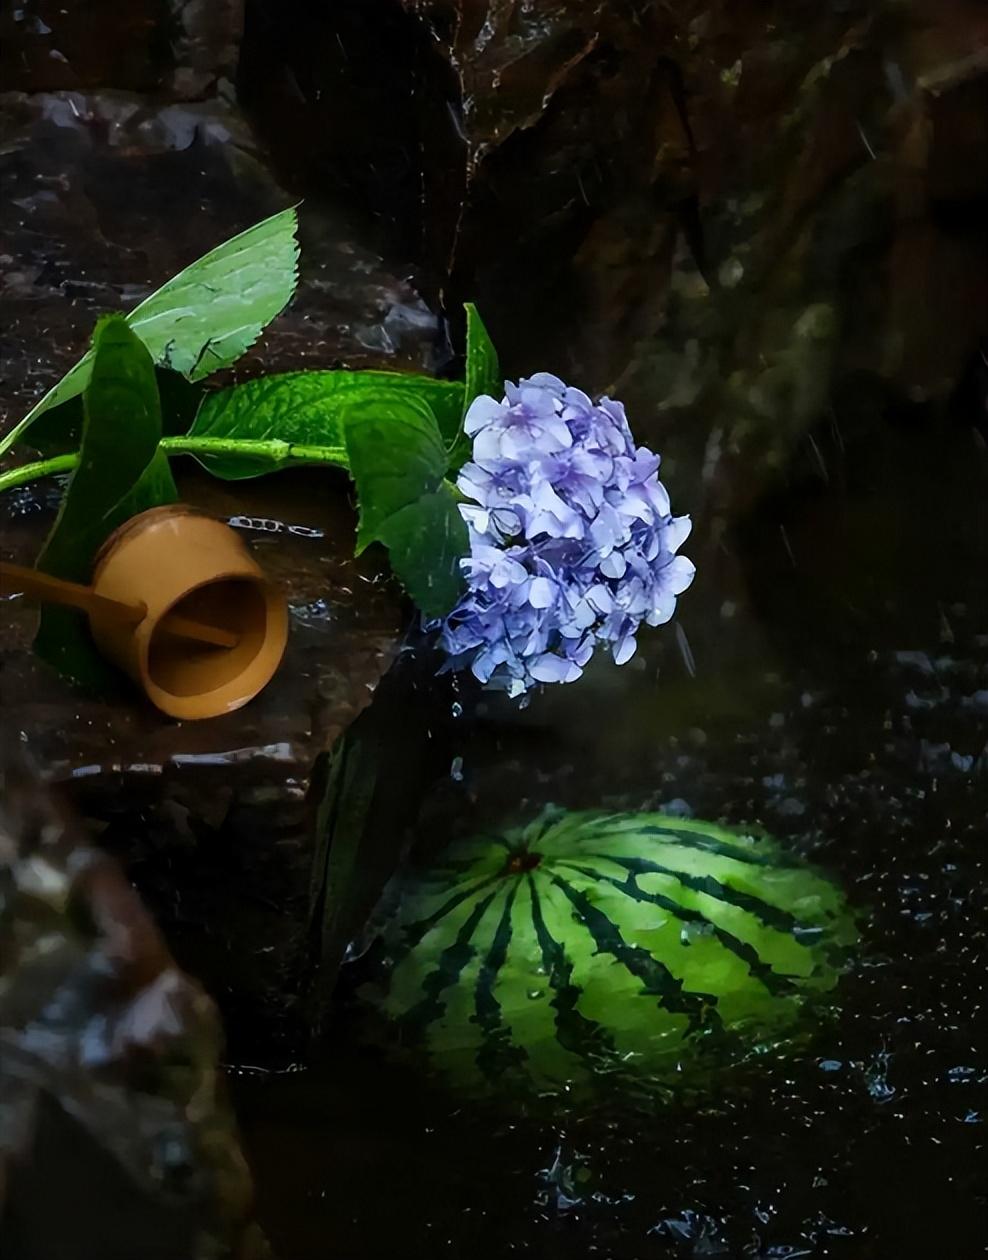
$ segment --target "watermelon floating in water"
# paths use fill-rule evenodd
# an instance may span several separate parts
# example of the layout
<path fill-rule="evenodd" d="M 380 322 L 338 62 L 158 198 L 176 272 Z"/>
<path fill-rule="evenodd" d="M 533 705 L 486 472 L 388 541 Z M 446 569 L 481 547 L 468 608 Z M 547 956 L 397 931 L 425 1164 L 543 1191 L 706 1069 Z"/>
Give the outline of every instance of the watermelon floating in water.
<path fill-rule="evenodd" d="M 497 835 L 483 835 L 452 845 L 440 863 L 408 889 L 385 938 L 391 968 L 384 987 L 370 990 L 387 1021 L 389 1039 L 425 1049 L 438 1068 L 478 1087 L 526 1078 L 542 1086 L 565 1085 L 615 1067 L 657 1074 L 682 1071 L 731 1047 L 776 1045 L 790 1035 L 810 999 L 833 988 L 857 931 L 839 888 L 765 836 L 655 813 L 627 814 L 548 811 L 533 824 Z"/>

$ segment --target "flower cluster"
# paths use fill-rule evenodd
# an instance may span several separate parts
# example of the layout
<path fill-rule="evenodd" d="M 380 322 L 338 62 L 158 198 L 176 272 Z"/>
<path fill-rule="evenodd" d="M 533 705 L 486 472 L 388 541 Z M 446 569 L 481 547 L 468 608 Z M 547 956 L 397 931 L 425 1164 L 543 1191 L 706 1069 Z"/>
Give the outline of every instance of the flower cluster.
<path fill-rule="evenodd" d="M 690 585 L 694 564 L 676 553 L 691 529 L 690 518 L 671 516 L 668 495 L 658 479 L 659 457 L 643 447 L 636 447 L 621 404 L 603 397 L 596 405 L 585 394 L 542 372 L 518 384 L 506 383 L 504 400 L 476 397 L 467 414 L 464 428 L 473 441 L 473 458 L 459 472 L 458 487 L 468 501 L 459 508 L 469 527 L 470 555 L 462 562 L 469 590 L 439 628 L 452 669 L 468 665 L 477 678 L 516 695 L 541 682 L 569 682 L 578 679 L 598 644 L 608 644 L 618 665 L 631 659 L 641 623 L 657 626 L 673 617 L 677 596 Z"/>

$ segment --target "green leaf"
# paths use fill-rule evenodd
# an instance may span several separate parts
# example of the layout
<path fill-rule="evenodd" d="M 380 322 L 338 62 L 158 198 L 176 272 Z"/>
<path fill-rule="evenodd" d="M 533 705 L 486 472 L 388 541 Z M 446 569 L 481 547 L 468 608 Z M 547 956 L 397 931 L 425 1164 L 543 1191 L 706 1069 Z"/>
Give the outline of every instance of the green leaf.
<path fill-rule="evenodd" d="M 476 308 L 472 303 L 466 303 L 465 308 L 467 319 L 467 349 L 462 414 L 449 454 L 449 468 L 455 472 L 471 457 L 472 442 L 464 432 L 462 422 L 473 400 L 481 395 L 488 395 L 501 399 L 504 385 L 496 351 Z"/>
<path fill-rule="evenodd" d="M 191 382 L 179 373 L 156 365 L 155 375 L 159 393 L 161 412 L 162 436 L 181 436 L 188 432 L 194 421 L 206 391 L 205 387 L 200 384 Z"/>
<path fill-rule="evenodd" d="M 447 453 L 435 418 L 430 408 L 417 397 L 385 392 L 379 395 L 363 393 L 347 411 L 344 420 L 344 432 L 350 469 L 359 496 L 360 518 L 357 539 L 357 555 L 372 541 L 382 539 L 381 528 L 390 517 L 440 486 L 447 468 Z"/>
<path fill-rule="evenodd" d="M 259 223 L 206 254 L 138 306 L 127 319 L 158 362 L 195 382 L 236 361 L 255 341 L 264 327 L 287 305 L 297 286 L 298 245 L 296 209 L 290 208 Z"/>
<path fill-rule="evenodd" d="M 371 398 L 377 408 L 393 397 L 399 401 L 414 397 L 434 414 L 442 432 L 454 432 L 459 423 L 463 384 L 417 375 L 377 371 L 314 371 L 270 375 L 206 395 L 190 432 L 189 437 L 265 440 L 276 439 L 297 445 L 344 448 L 344 418 L 364 398 Z M 247 454 L 225 453 L 221 455 L 196 456 L 215 475 L 229 479 L 251 477 L 275 470 L 269 459 L 261 462 Z"/>
<path fill-rule="evenodd" d="M 354 388 L 364 389 L 368 384 L 376 389 L 395 390 L 403 396 L 413 395 L 429 406 L 435 417 L 442 436 L 448 442 L 454 439 L 460 428 L 462 409 L 463 385 L 461 381 L 441 379 L 420 374 L 367 370 L 347 374 L 353 378 Z"/>
<path fill-rule="evenodd" d="M 415 603 L 427 617 L 442 617 L 455 606 L 465 586 L 460 562 L 469 550 L 468 532 L 451 488 L 445 483 L 434 492 L 427 494 L 387 518 L 379 527 L 378 537 L 388 548 L 392 568 Z"/>
<path fill-rule="evenodd" d="M 448 456 L 438 426 L 430 408 L 416 397 L 386 393 L 376 398 L 364 394 L 345 415 L 344 430 L 350 467 L 359 495 L 360 517 L 357 541 L 358 555 L 370 542 L 379 541 L 387 545 L 393 569 L 421 610 L 429 617 L 442 616 L 454 605 L 463 587 L 459 562 L 468 550 L 468 536 L 451 487 L 443 481 Z"/>
<path fill-rule="evenodd" d="M 127 322 L 158 364 L 180 373 L 193 382 L 235 362 L 291 298 L 297 283 L 297 214 L 292 207 L 265 220 L 225 242 L 196 261 L 147 298 L 127 316 Z M 93 353 L 91 349 L 0 443 L 0 455 L 21 440 L 40 415 L 84 392 L 93 368 Z"/>
<path fill-rule="evenodd" d="M 503 381 L 496 352 L 475 305 L 468 302 L 465 306 L 467 319 L 466 390 L 465 411 L 476 396 L 484 394 L 500 398 L 503 394 Z"/>
<path fill-rule="evenodd" d="M 121 315 L 101 319 L 94 334 L 92 370 L 83 398 L 84 416 L 80 463 L 70 479 L 57 520 L 36 565 L 41 570 L 72 581 L 88 583 L 97 551 L 114 529 L 140 511 L 179 498 L 165 456 L 158 448 L 161 435 L 160 405 L 151 356 Z M 57 668 L 80 682 L 100 685 L 103 675 L 81 614 L 45 605 L 35 645 L 37 652 Z"/>
<path fill-rule="evenodd" d="M 27 443 L 47 459 L 79 448 L 83 425 L 83 397 L 79 395 L 44 411 L 32 425 Z M 191 383 L 176 372 L 160 367 L 155 367 L 155 375 L 159 391 L 162 417 L 162 431 L 165 436 L 185 434 L 192 425 L 204 391 L 202 386 Z"/>
<path fill-rule="evenodd" d="M 25 443 L 37 450 L 44 459 L 79 449 L 83 425 L 83 407 L 81 395 L 77 395 L 42 412 L 32 426 L 30 436 Z"/>
<path fill-rule="evenodd" d="M 314 834 L 316 850 L 313 856 L 310 890 L 311 936 L 319 942 L 321 964 L 316 1005 L 320 1016 L 325 1017 L 329 995 L 348 943 L 361 927 L 358 906 L 367 899 L 366 884 L 374 875 L 379 845 L 368 845 L 370 818 L 384 768 L 378 740 L 360 738 L 367 721 L 359 721 L 338 739 L 329 753 L 327 783 L 318 807 Z"/>

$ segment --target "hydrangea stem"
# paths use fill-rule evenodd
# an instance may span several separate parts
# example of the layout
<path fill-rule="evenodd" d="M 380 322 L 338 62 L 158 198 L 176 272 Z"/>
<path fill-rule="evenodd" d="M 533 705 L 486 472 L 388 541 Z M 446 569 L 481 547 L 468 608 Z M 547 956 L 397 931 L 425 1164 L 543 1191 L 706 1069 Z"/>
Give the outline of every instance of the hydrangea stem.
<path fill-rule="evenodd" d="M 296 444 L 277 439 L 252 440 L 185 436 L 161 439 L 160 447 L 168 456 L 182 455 L 247 456 L 262 461 L 266 459 L 272 464 L 272 471 L 285 466 L 327 464 L 345 469 L 349 467 L 345 448 Z M 0 474 L 0 491 L 9 490 L 45 477 L 72 471 L 79 463 L 79 453 L 75 452 L 25 464 Z"/>

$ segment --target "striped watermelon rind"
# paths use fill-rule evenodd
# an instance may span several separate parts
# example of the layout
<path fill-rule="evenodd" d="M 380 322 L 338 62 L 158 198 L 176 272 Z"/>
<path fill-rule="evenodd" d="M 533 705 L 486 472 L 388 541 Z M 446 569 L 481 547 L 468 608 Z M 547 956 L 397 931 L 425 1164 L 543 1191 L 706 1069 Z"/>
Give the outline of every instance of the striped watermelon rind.
<path fill-rule="evenodd" d="M 526 1079 L 540 1087 L 569 1086 L 610 1069 L 663 1075 L 725 1058 L 725 1047 L 763 1050 L 791 1038 L 810 1002 L 834 988 L 857 937 L 855 921 L 836 885 L 785 851 L 771 837 L 656 813 L 547 812 L 527 826 L 458 842 L 407 893 L 385 937 L 390 969 L 385 984 L 364 990 L 386 1019 L 391 1041 L 422 1049 L 443 1072 L 476 1089 Z"/>

